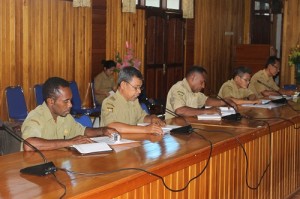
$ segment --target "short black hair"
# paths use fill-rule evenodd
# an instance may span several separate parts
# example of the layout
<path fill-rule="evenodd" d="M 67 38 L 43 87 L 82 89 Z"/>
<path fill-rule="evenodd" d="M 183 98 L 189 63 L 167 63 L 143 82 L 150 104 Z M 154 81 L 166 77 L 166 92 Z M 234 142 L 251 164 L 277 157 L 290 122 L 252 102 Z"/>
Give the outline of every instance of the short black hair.
<path fill-rule="evenodd" d="M 59 94 L 60 94 L 59 89 L 59 87 L 70 87 L 70 86 L 69 82 L 64 79 L 63 79 L 59 77 L 51 77 L 47 79 L 43 85 L 42 91 L 43 95 L 43 98 L 45 102 L 47 98 L 52 98 L 56 99 Z"/>
<path fill-rule="evenodd" d="M 235 76 L 240 76 L 240 77 L 244 75 L 246 73 L 250 74 L 251 76 L 252 72 L 251 69 L 247 67 L 243 66 L 240 66 L 236 68 L 233 70 L 233 78 L 237 77 Z"/>
<path fill-rule="evenodd" d="M 265 65 L 265 68 L 267 68 L 269 64 L 274 65 L 274 64 L 277 62 L 275 61 L 280 62 L 280 59 L 275 56 L 270 56 L 267 61 Z"/>
<path fill-rule="evenodd" d="M 194 73 L 207 74 L 207 71 L 203 68 L 205 67 L 194 65 L 192 66 L 191 66 L 187 72 L 186 77 L 188 77 Z"/>
<path fill-rule="evenodd" d="M 116 62 L 112 60 L 102 60 L 102 62 L 101 62 L 104 67 L 104 68 L 109 69 L 113 67 L 116 67 Z"/>
<path fill-rule="evenodd" d="M 143 81 L 143 77 L 140 71 L 134 67 L 128 66 L 130 67 L 124 67 L 124 68 L 120 70 L 117 83 L 119 87 L 119 85 L 120 85 L 122 81 L 128 82 L 132 82 L 131 81 L 133 77 L 137 77 L 139 79 Z"/>

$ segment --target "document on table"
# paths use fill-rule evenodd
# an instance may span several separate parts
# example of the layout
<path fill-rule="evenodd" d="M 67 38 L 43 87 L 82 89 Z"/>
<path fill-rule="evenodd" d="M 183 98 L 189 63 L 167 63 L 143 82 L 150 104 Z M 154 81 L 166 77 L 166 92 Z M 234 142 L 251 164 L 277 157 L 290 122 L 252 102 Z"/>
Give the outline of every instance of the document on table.
<path fill-rule="evenodd" d="M 214 120 L 218 121 L 222 119 L 222 116 L 226 116 L 229 115 L 234 114 L 237 112 L 231 107 L 219 107 L 220 111 L 221 111 L 221 115 L 216 113 L 214 114 L 203 114 L 197 115 L 198 120 Z"/>
<path fill-rule="evenodd" d="M 102 136 L 100 137 L 96 137 L 90 138 L 94 141 L 100 143 L 105 143 L 112 146 L 117 145 L 123 144 L 127 144 L 136 142 L 140 142 L 139 141 L 124 139 L 120 139 L 119 141 L 115 141 L 111 138 L 107 136 Z"/>
<path fill-rule="evenodd" d="M 80 144 L 71 146 L 77 150 L 77 151 L 83 155 L 87 154 L 103 152 L 111 152 L 114 150 L 107 144 L 103 142 L 101 143 L 94 142 L 96 143 Z"/>
<path fill-rule="evenodd" d="M 285 105 L 283 104 L 274 103 L 270 102 L 271 103 L 263 104 L 244 104 L 241 106 L 246 107 L 261 108 L 271 109 L 274 108 L 279 107 Z"/>

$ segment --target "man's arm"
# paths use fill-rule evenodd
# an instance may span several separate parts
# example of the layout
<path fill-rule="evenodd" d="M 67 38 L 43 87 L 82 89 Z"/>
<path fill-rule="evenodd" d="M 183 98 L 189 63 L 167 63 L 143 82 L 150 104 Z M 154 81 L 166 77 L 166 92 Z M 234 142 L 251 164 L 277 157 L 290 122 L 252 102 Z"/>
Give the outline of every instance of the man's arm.
<path fill-rule="evenodd" d="M 70 146 L 75 144 L 79 144 L 92 143 L 93 141 L 86 136 L 79 135 L 71 139 L 63 140 L 65 139 L 57 139 L 51 140 L 35 137 L 30 137 L 25 140 L 34 146 L 39 150 L 53 150 L 61 148 Z M 33 150 L 30 146 L 26 145 L 23 141 L 23 150 L 26 151 L 33 151 Z"/>
<path fill-rule="evenodd" d="M 84 135 L 88 137 L 106 136 L 110 136 L 113 133 L 118 133 L 116 129 L 107 127 L 91 128 L 87 128 L 89 127 L 85 128 Z"/>
<path fill-rule="evenodd" d="M 193 108 L 186 106 L 182 106 L 184 107 L 177 108 L 175 111 L 176 114 L 182 116 L 194 116 L 202 114 L 216 114 L 214 113 L 220 114 L 220 109 L 216 107 L 207 108 L 203 109 L 199 108 Z"/>
<path fill-rule="evenodd" d="M 131 125 L 119 122 L 113 122 L 109 124 L 108 127 L 115 128 L 118 132 L 123 133 L 153 133 L 162 134 L 163 132 L 161 126 L 160 126 L 157 124 L 150 124 L 146 126 Z"/>

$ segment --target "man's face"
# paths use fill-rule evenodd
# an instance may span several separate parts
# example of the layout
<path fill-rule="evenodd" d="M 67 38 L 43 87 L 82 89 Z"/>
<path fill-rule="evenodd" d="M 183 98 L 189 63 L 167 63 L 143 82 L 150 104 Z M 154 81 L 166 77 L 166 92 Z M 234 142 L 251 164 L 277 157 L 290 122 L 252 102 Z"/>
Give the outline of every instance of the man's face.
<path fill-rule="evenodd" d="M 58 116 L 64 117 L 68 115 L 72 106 L 71 100 L 72 98 L 72 93 L 70 88 L 68 87 L 59 87 L 59 93 L 56 98 L 57 99 L 50 99 L 50 103 L 48 103 L 48 106 L 54 118 L 55 118 Z"/>
<path fill-rule="evenodd" d="M 123 94 L 125 98 L 129 101 L 133 101 L 137 99 L 141 92 L 143 83 L 142 80 L 134 76 L 130 82 L 126 82 L 124 81 L 122 82 L 122 86 L 124 91 Z"/>
<path fill-rule="evenodd" d="M 274 64 L 269 64 L 268 66 L 268 70 L 269 72 L 273 77 L 277 75 L 280 70 L 280 63 L 277 61 L 276 60 Z"/>
<path fill-rule="evenodd" d="M 201 74 L 199 73 L 195 73 L 191 75 L 189 83 L 192 91 L 195 93 L 200 92 L 205 88 L 206 79 L 206 75 L 205 73 Z"/>
<path fill-rule="evenodd" d="M 238 86 L 238 87 L 243 88 L 248 88 L 250 81 L 251 77 L 249 73 L 244 73 L 243 75 L 239 76 L 238 75 L 235 79 L 235 81 Z"/>

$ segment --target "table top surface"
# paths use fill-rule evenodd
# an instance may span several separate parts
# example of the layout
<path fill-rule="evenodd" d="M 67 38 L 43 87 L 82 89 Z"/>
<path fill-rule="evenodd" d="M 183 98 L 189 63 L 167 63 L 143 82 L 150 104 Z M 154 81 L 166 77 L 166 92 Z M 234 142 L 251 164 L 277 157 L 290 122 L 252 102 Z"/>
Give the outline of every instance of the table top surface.
<path fill-rule="evenodd" d="M 168 124 L 185 125 L 188 123 L 192 125 L 196 133 L 188 135 L 176 135 L 166 134 L 162 136 L 151 134 L 123 134 L 122 138 L 135 140 L 139 141 L 134 143 L 116 146 L 113 152 L 83 156 L 72 150 L 64 149 L 49 151 L 42 151 L 46 158 L 54 163 L 56 167 L 89 174 L 108 172 L 124 168 L 141 168 L 164 175 L 173 170 L 180 169 L 176 166 L 182 161 L 188 162 L 189 158 L 197 156 L 199 161 L 207 159 L 210 151 L 210 143 L 197 134 L 199 134 L 210 140 L 214 145 L 213 153 L 219 153 L 237 145 L 233 137 L 238 137 L 243 142 L 245 142 L 268 133 L 268 129 L 265 122 L 252 118 L 273 118 L 268 120 L 272 127 L 272 131 L 291 124 L 287 119 L 297 122 L 299 121 L 298 113 L 287 106 L 284 106 L 272 109 L 265 109 L 243 108 L 239 109 L 240 113 L 252 119 L 243 119 L 240 121 L 198 121 L 195 117 L 183 118 L 175 118 L 167 121 Z M 35 152 L 20 152 L 7 155 L 0 156 L 0 176 L 1 180 L 0 193 L 0 197 L 7 198 L 31 198 L 35 197 L 46 198 L 57 198 L 62 195 L 64 191 L 58 183 L 56 183 L 53 175 L 41 176 L 35 176 L 20 173 L 20 169 L 31 166 L 43 163 L 41 156 Z M 122 184 L 131 179 L 137 179 L 142 176 L 147 176 L 144 172 L 129 169 L 129 170 L 94 176 L 88 175 L 79 175 L 72 173 L 59 170 L 55 173 L 60 182 L 67 186 L 67 197 L 78 196 L 83 196 L 88 192 L 103 191 Z M 294 109 L 299 108 L 298 104 L 294 104 Z M 168 167 L 169 171 L 162 169 Z M 231 143 L 226 145 L 223 143 Z"/>

